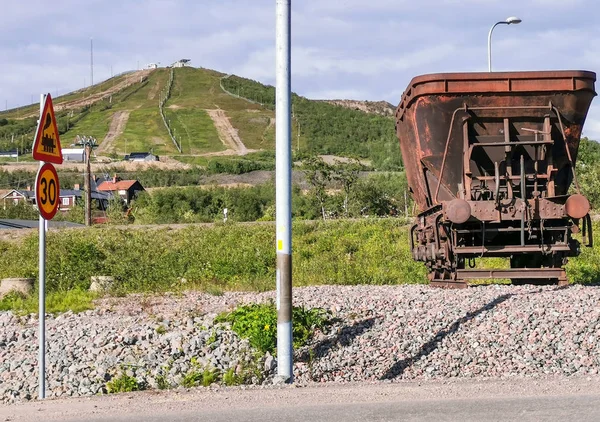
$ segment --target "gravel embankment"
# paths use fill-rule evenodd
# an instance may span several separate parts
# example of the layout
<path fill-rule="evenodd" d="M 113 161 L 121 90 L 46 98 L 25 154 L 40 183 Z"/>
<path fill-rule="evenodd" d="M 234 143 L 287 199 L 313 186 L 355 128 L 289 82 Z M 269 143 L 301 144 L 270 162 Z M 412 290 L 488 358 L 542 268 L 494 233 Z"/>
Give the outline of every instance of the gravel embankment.
<path fill-rule="evenodd" d="M 426 286 L 326 286 L 294 289 L 295 304 L 329 309 L 336 321 L 327 334 L 319 333 L 310 346 L 297 351 L 295 361 L 295 380 L 299 385 L 313 382 L 394 381 L 406 379 L 543 377 L 595 375 L 600 372 L 600 287 L 574 286 L 566 288 L 521 286 L 494 286 L 455 290 L 432 289 Z M 159 380 L 177 387 L 191 368 L 192 356 L 199 366 L 209 362 L 222 371 L 232 368 L 239 370 L 253 359 L 248 343 L 222 327 L 212 328 L 215 313 L 233 308 L 237 303 L 267 300 L 274 297 L 274 292 L 264 294 L 228 293 L 219 297 L 196 293 L 183 296 L 150 297 L 138 296 L 100 301 L 96 310 L 74 315 L 69 313 L 47 319 L 47 378 L 48 396 L 71 396 L 95 394 L 105 391 L 106 380 L 124 371 L 149 388 L 157 388 Z M 0 312 L 0 401 L 11 402 L 37 397 L 37 320 L 36 316 L 20 317 Z M 266 371 L 267 383 L 271 383 L 275 361 L 265 355 L 258 363 Z"/>

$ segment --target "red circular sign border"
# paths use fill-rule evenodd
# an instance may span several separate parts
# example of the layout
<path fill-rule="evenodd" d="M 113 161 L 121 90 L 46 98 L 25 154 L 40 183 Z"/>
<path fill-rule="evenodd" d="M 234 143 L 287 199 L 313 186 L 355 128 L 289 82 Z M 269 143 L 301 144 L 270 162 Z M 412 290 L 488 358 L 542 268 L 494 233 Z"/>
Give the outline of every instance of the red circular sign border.
<path fill-rule="evenodd" d="M 36 206 L 40 214 L 43 218 L 47 220 L 51 220 L 56 214 L 58 210 L 59 206 L 60 190 L 60 186 L 59 182 L 58 175 L 54 166 L 50 163 L 44 163 L 40 168 L 36 176 L 35 190 Z M 40 176 L 46 171 L 50 171 L 54 176 L 56 180 L 57 190 L 57 197 L 56 204 L 52 212 L 48 213 L 45 212 L 42 207 L 39 206 L 40 202 L 40 196 L 39 198 L 40 189 L 38 189 L 40 182 Z"/>

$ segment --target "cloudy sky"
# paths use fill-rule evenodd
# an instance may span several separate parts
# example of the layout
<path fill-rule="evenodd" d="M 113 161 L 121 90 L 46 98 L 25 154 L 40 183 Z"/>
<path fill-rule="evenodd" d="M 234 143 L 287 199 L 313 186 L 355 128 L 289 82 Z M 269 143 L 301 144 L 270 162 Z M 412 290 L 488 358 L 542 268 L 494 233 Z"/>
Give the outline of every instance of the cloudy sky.
<path fill-rule="evenodd" d="M 558 69 L 580 69 L 600 72 L 600 4 L 595 0 L 292 0 L 292 86 L 294 91 L 310 98 L 345 98 L 388 101 L 396 105 L 412 76 L 434 72 L 487 70 L 487 34 L 492 24 L 513 15 L 524 20 L 520 25 L 498 25 L 493 34 L 493 68 L 498 71 Z M 190 58 L 194 66 L 200 66 L 255 79 L 265 83 L 274 84 L 274 62 L 275 0 L 4 0 L 0 20 L 0 108 L 28 104 L 42 92 L 65 93 L 90 83 L 90 37 L 94 43 L 94 83 L 115 74 L 154 62 L 169 64 L 180 58 Z M 600 98 L 595 98 L 583 134 L 600 141 Z"/>

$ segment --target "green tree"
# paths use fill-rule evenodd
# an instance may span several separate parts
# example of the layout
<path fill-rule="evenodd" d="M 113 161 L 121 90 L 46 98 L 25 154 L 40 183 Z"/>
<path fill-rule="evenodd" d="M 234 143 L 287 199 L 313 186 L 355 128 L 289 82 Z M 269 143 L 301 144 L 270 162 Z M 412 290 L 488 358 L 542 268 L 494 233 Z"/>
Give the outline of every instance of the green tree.
<path fill-rule="evenodd" d="M 326 188 L 332 177 L 332 167 L 326 163 L 319 157 L 312 156 L 303 161 L 302 165 L 307 181 L 311 185 L 313 193 L 318 200 L 323 220 L 326 219 L 325 203 L 327 198 L 327 193 Z"/>
<path fill-rule="evenodd" d="M 593 207 L 598 208 L 600 205 L 600 169 L 598 165 L 600 161 L 600 144 L 597 142 L 584 137 L 580 141 L 577 161 L 576 166 L 578 181 L 582 192 L 589 200 Z"/>
<path fill-rule="evenodd" d="M 346 164 L 336 161 L 336 165 L 332 167 L 331 175 L 333 180 L 338 181 L 342 186 L 344 194 L 343 208 L 345 217 L 349 216 L 348 204 L 352 188 L 357 182 L 362 167 L 359 161 L 353 158 L 349 163 Z"/>

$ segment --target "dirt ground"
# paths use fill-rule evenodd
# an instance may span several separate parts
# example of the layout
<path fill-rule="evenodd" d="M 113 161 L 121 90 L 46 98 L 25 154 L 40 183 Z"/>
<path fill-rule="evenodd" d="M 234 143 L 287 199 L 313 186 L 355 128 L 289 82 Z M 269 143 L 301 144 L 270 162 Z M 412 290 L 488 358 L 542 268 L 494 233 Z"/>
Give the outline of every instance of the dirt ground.
<path fill-rule="evenodd" d="M 123 111 L 118 111 L 113 114 L 111 123 L 107 134 L 95 152 L 97 156 L 98 155 L 106 154 L 114 151 L 114 141 L 118 136 L 122 134 L 128 121 L 130 112 L 126 110 Z"/>
<path fill-rule="evenodd" d="M 302 420 L 302 414 L 308 410 L 305 406 L 316 406 L 323 412 L 321 420 L 335 420 L 325 412 L 333 405 L 349 406 L 358 403 L 376 408 L 391 402 L 425 403 L 424 407 L 440 405 L 439 400 L 452 401 L 457 409 L 466 406 L 465 400 L 478 401 L 482 405 L 492 400 L 511 398 L 564 398 L 568 400 L 578 400 L 584 395 L 588 403 L 600 394 L 600 378 L 570 378 L 545 379 L 473 380 L 449 381 L 415 381 L 386 384 L 313 385 L 301 388 L 291 385 L 252 388 L 242 387 L 180 389 L 168 391 L 149 391 L 70 399 L 50 399 L 0 407 L 0 420 L 25 422 L 75 420 L 101 421 L 113 419 L 132 421 L 137 420 L 214 420 L 208 414 L 220 415 L 219 420 L 259 420 L 247 416 L 254 409 L 272 409 L 269 413 L 276 413 L 276 407 L 288 407 L 302 413 L 295 420 Z M 337 420 L 429 420 L 414 413 L 390 415 L 383 419 L 373 417 L 372 412 L 370 417 L 341 419 Z M 540 415 L 536 418 L 534 411 L 539 412 L 528 402 L 520 417 L 514 420 L 559 420 Z M 491 411 L 485 420 L 510 420 Z M 308 420 L 317 420 L 304 413 Z M 593 420 L 585 417 L 576 420 Z M 276 420 L 276 417 L 261 420 Z M 446 420 L 453 420 L 447 415 Z M 482 408 L 484 414 L 488 411 Z"/>
<path fill-rule="evenodd" d="M 103 91 L 81 98 L 74 99 L 69 101 L 57 102 L 53 104 L 55 113 L 65 110 L 76 109 L 91 105 L 108 97 L 138 82 L 149 75 L 153 69 L 145 69 L 143 70 L 136 71 L 127 75 L 118 83 Z M 29 115 L 20 116 L 24 118 L 36 116 L 40 113 L 36 112 Z M 73 93 L 79 92 L 78 90 Z"/>
<path fill-rule="evenodd" d="M 220 139 L 228 150 L 213 153 L 203 154 L 203 156 L 215 156 L 238 155 L 245 155 L 255 150 L 248 150 L 238 135 L 238 131 L 234 128 L 226 115 L 224 110 L 218 109 L 207 109 L 206 111 L 212 119 Z"/>
<path fill-rule="evenodd" d="M 161 156 L 160 161 L 148 162 L 139 162 L 119 161 L 111 162 L 108 157 L 97 156 L 98 162 L 91 163 L 92 172 L 96 172 L 108 168 L 122 168 L 129 172 L 133 172 L 137 170 L 142 170 L 150 168 L 154 168 L 166 170 L 173 169 L 187 169 L 192 167 L 171 157 Z M 39 162 L 22 162 L 18 163 L 9 163 L 3 164 L 0 168 L 9 172 L 21 170 L 32 172 L 36 172 L 39 167 Z M 57 171 L 64 171 L 83 172 L 85 167 L 83 163 L 64 162 L 62 165 L 55 165 Z"/>

